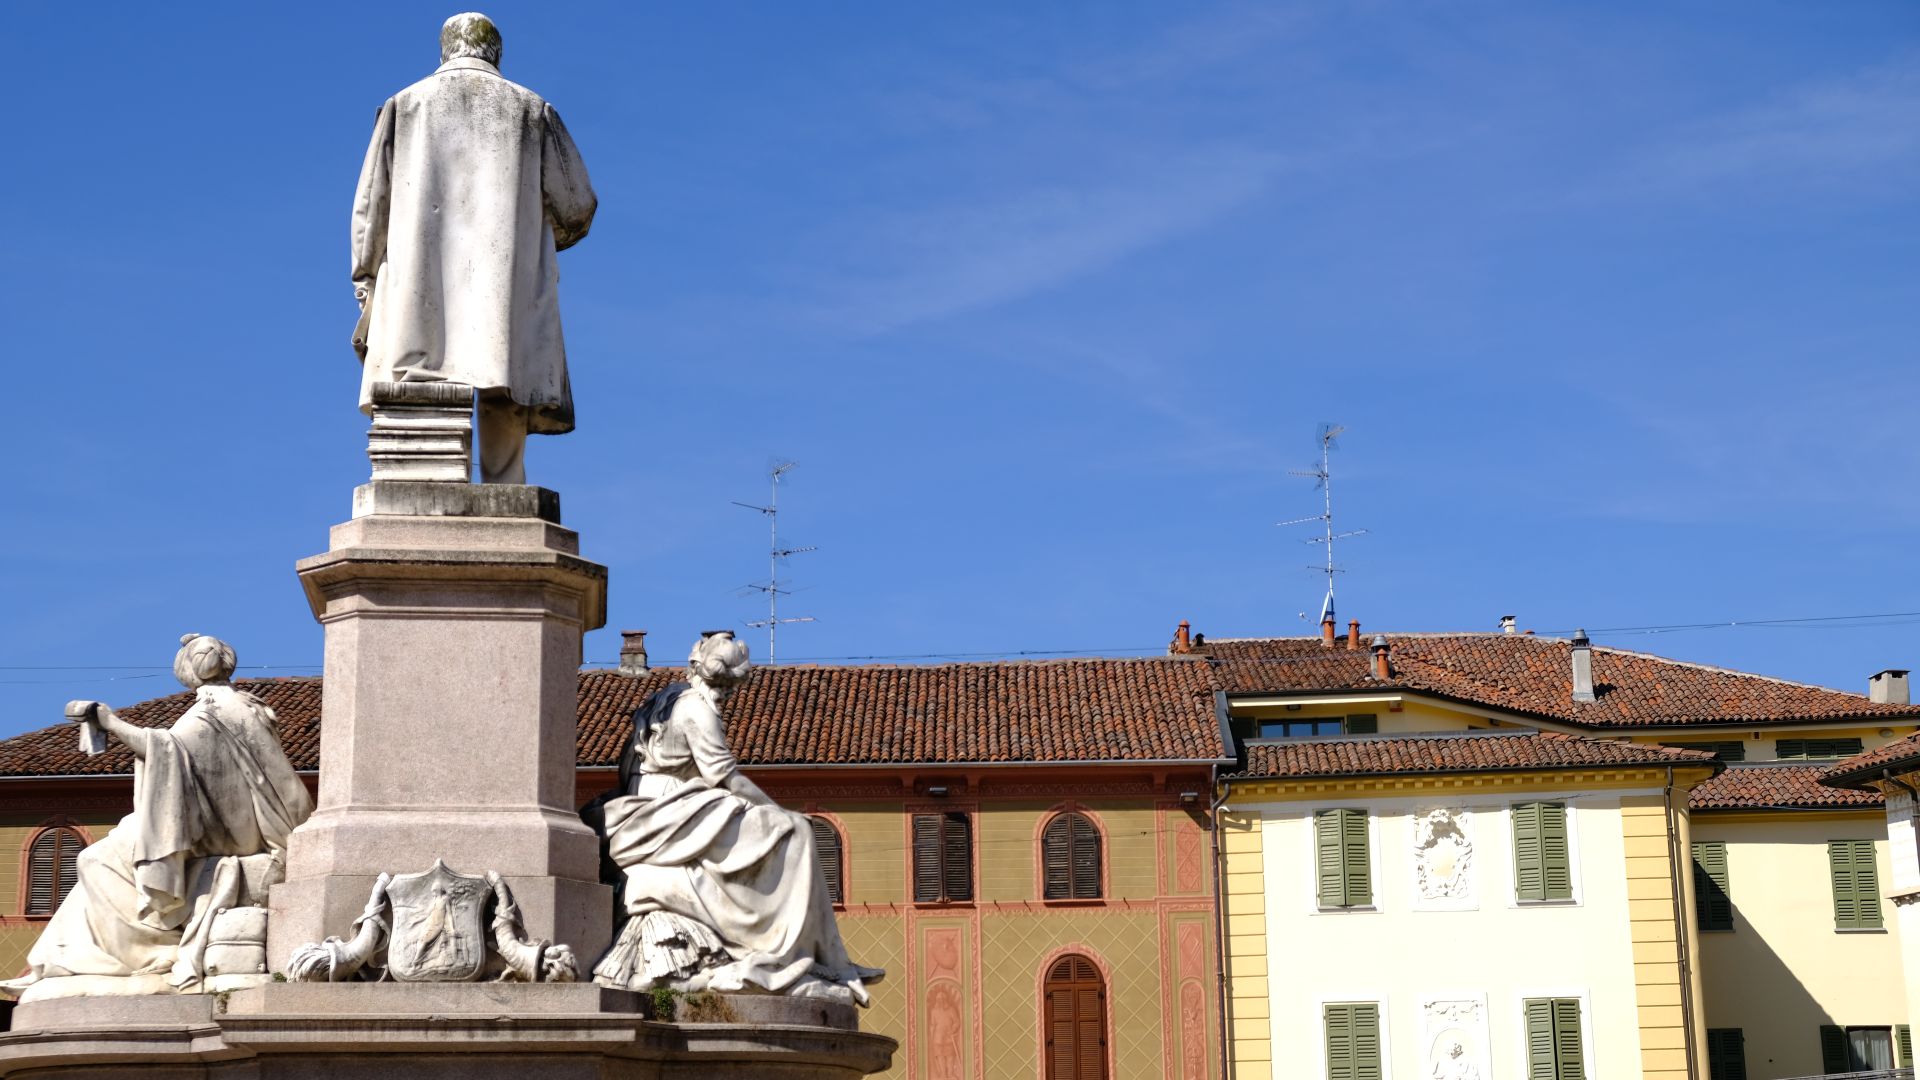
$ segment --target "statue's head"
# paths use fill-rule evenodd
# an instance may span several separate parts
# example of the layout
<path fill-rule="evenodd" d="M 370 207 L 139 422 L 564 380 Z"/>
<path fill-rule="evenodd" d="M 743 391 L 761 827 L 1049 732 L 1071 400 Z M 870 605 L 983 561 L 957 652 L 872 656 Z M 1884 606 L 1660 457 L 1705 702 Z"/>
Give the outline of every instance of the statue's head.
<path fill-rule="evenodd" d="M 693 648 L 689 658 L 689 674 L 692 679 L 705 683 L 723 696 L 729 694 L 746 679 L 751 670 L 748 648 L 728 630 L 706 631 Z"/>
<path fill-rule="evenodd" d="M 440 36 L 442 64 L 457 58 L 474 57 L 499 67 L 502 50 L 502 39 L 496 26 L 486 15 L 475 12 L 455 14 L 444 23 Z"/>
<path fill-rule="evenodd" d="M 211 636 L 189 633 L 181 637 L 181 646 L 173 662 L 173 672 L 178 681 L 189 689 L 197 689 L 205 684 L 226 682 L 237 668 L 235 651 L 225 642 Z"/>

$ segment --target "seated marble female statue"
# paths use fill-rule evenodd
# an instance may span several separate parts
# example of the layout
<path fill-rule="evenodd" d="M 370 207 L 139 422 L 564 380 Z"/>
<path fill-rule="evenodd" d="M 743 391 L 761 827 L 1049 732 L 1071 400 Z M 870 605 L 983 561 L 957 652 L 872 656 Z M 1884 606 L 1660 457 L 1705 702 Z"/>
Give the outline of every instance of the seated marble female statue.
<path fill-rule="evenodd" d="M 228 683 L 236 662 L 233 648 L 216 638 L 192 634 L 184 636 L 172 672 L 195 695 L 193 705 L 169 729 L 147 729 L 128 724 L 99 702 L 75 701 L 66 710 L 71 720 L 96 724 L 129 747 L 135 757 L 134 810 L 100 841 L 84 849 L 77 858 L 77 879 L 28 955 L 29 972 L 0 989 L 32 998 L 87 994 L 137 994 L 203 990 L 212 922 L 225 909 L 265 904 L 267 887 L 280 878 L 288 835 L 312 810 L 311 798 L 283 752 L 271 708 Z"/>
<path fill-rule="evenodd" d="M 728 631 L 704 634 L 690 656 L 688 679 L 654 695 L 635 715 L 635 733 L 622 762 L 620 794 L 603 803 L 608 855 L 623 871 L 624 928 L 593 974 L 600 984 L 637 990 L 663 986 L 686 990 L 759 990 L 868 1002 L 865 986 L 885 973 L 852 963 L 842 942 L 806 815 L 784 810 L 741 773 L 727 743 L 720 709 L 750 670 L 747 648 Z"/>

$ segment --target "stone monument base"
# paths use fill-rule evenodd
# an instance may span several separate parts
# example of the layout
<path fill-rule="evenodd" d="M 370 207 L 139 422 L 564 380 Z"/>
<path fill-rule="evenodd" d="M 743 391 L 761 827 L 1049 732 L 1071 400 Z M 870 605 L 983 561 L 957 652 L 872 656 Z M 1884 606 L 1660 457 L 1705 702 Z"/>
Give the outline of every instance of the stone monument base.
<path fill-rule="evenodd" d="M 897 1044 L 888 1037 L 858 1031 L 856 1010 L 849 1005 L 774 995 L 704 995 L 678 1000 L 679 1022 L 656 1017 L 653 997 L 590 984 L 436 983 L 270 984 L 225 994 L 74 998 L 22 1003 L 14 1013 L 12 1030 L 0 1036 L 0 1076 L 81 1077 L 87 1080 L 359 1080 L 519 1080 L 526 1077 L 631 1080 L 774 1078 L 781 1080 L 851 1080 L 887 1068 Z"/>

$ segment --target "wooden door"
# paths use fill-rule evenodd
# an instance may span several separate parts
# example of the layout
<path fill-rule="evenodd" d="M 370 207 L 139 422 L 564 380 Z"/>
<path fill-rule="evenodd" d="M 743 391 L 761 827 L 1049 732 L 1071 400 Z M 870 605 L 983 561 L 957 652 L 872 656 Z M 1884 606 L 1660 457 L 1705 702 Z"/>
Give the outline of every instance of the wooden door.
<path fill-rule="evenodd" d="M 1050 1080 L 1107 1080 L 1107 1058 L 1106 991 L 1097 968 L 1086 957 L 1071 955 L 1059 959 L 1048 972 L 1044 983 L 1045 1005 L 1046 1077 Z"/>

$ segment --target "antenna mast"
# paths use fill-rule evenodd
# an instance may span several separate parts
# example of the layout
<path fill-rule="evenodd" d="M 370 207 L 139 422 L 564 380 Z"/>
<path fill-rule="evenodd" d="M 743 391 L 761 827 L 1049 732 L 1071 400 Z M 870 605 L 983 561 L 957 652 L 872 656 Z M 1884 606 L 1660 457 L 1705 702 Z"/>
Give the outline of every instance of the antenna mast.
<path fill-rule="evenodd" d="M 1304 470 L 1289 470 L 1290 475 L 1314 479 L 1316 486 L 1323 494 L 1323 512 L 1319 515 L 1277 523 L 1281 527 L 1317 522 L 1323 525 L 1323 535 L 1306 538 L 1305 543 L 1325 545 L 1325 567 L 1309 565 L 1309 569 L 1324 572 L 1326 579 L 1326 590 L 1321 611 L 1322 623 L 1334 614 L 1335 575 L 1344 571 L 1335 563 L 1334 546 L 1336 540 L 1362 535 L 1368 531 L 1364 528 L 1335 533 L 1331 487 L 1330 451 L 1335 448 L 1337 439 L 1346 429 L 1338 424 L 1322 424 L 1319 429 L 1320 461 L 1316 468 Z"/>
<path fill-rule="evenodd" d="M 759 512 L 766 516 L 769 524 L 769 577 L 765 583 L 750 583 L 744 589 L 762 593 L 768 598 L 769 612 L 766 619 L 747 622 L 749 628 L 765 628 L 768 634 L 767 665 L 777 663 L 777 627 L 783 624 L 816 622 L 812 617 L 779 617 L 778 612 L 779 597 L 793 593 L 778 577 L 779 564 L 793 555 L 818 550 L 813 546 L 782 548 L 778 536 L 778 492 L 782 476 L 797 466 L 797 462 L 779 461 L 770 467 L 770 502 L 763 506 L 734 501 L 734 505 Z"/>

